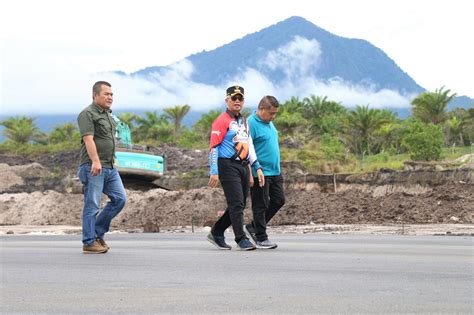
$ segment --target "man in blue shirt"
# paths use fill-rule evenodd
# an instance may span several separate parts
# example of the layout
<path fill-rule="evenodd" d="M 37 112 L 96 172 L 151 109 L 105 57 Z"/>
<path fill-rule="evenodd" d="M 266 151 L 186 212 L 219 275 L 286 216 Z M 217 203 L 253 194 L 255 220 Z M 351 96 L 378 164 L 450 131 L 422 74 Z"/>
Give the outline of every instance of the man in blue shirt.
<path fill-rule="evenodd" d="M 278 132 L 272 122 L 278 112 L 279 106 L 278 100 L 273 96 L 264 96 L 259 104 L 257 111 L 248 118 L 248 122 L 252 139 L 257 157 L 265 177 L 265 181 L 263 186 L 252 184 L 257 180 L 257 174 L 253 170 L 250 182 L 251 188 L 252 211 L 254 220 L 250 223 L 244 226 L 245 233 L 255 242 L 257 248 L 264 249 L 272 249 L 278 246 L 269 240 L 266 231 L 266 225 L 277 212 L 284 204 L 285 200 L 283 186 L 283 179 L 280 172 L 280 155 L 278 137 Z"/>

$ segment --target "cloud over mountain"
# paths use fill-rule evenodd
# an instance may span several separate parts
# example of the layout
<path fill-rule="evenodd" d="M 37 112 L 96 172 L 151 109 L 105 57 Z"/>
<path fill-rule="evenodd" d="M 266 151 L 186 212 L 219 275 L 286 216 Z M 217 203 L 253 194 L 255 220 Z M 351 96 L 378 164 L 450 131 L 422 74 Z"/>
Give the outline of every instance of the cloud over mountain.
<path fill-rule="evenodd" d="M 330 33 L 299 17 L 293 17 L 208 52 L 200 52 L 168 66 L 152 66 L 127 75 L 121 71 L 94 73 L 66 60 L 51 60 L 48 50 L 38 50 L 36 66 L 24 64 L 6 64 L 3 71 L 10 79 L 2 84 L 3 90 L 0 114 L 76 113 L 91 102 L 91 85 L 98 80 L 107 80 L 114 86 L 114 110 L 156 110 L 176 105 L 188 104 L 195 110 L 224 109 L 224 91 L 228 85 L 239 84 L 246 88 L 246 105 L 254 108 L 263 95 L 274 95 L 283 102 L 294 96 L 302 98 L 310 95 L 325 96 L 348 107 L 368 104 L 373 107 L 401 108 L 410 106 L 410 100 L 424 90 L 419 85 L 380 49 L 363 40 L 344 38 Z M 26 78 L 14 75 L 19 68 L 29 68 L 32 75 Z"/>

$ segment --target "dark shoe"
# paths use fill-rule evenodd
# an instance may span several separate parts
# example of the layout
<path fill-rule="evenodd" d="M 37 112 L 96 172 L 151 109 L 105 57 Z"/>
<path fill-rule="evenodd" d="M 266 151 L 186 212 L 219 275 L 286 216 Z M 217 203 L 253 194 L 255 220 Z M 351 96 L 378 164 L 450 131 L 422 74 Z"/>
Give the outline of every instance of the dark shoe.
<path fill-rule="evenodd" d="M 245 239 L 247 238 L 243 239 L 238 243 L 238 249 L 241 250 L 254 250 L 256 249 L 255 245 L 250 242 L 249 239 Z"/>
<path fill-rule="evenodd" d="M 207 236 L 207 240 L 214 245 L 219 249 L 224 250 L 230 250 L 232 247 L 230 245 L 226 244 L 225 239 L 223 236 L 215 236 L 211 233 L 210 232 Z"/>
<path fill-rule="evenodd" d="M 107 248 L 102 246 L 96 239 L 91 245 L 84 245 L 83 248 L 83 253 L 88 254 L 98 254 L 105 253 L 109 250 Z"/>
<path fill-rule="evenodd" d="M 97 241 L 100 242 L 98 243 L 109 250 L 110 248 L 110 246 L 106 243 L 104 239 L 98 238 L 97 237 Z"/>
<path fill-rule="evenodd" d="M 273 249 L 277 248 L 277 244 L 270 241 L 270 240 L 267 239 L 263 241 L 257 241 L 256 244 L 257 249 Z"/>
<path fill-rule="evenodd" d="M 250 225 L 244 225 L 244 231 L 247 237 L 255 244 L 257 241 L 256 234 L 254 229 L 252 225 L 248 224 Z"/>

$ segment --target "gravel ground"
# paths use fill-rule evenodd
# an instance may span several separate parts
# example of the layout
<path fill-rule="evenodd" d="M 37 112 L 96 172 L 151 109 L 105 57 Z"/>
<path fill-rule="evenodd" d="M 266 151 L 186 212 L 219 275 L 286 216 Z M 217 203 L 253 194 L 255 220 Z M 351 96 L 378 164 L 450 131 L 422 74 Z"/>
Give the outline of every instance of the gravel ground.
<path fill-rule="evenodd" d="M 328 225 L 314 224 L 308 225 L 268 226 L 268 235 L 277 234 L 297 233 L 302 234 L 327 234 L 390 235 L 423 235 L 468 236 L 474 236 L 474 224 L 418 224 L 396 225 L 347 224 L 347 225 L 326 224 Z M 6 226 L 0 226 L 0 235 L 11 234 L 23 234 L 36 235 L 53 234 L 57 235 L 66 234 L 72 234 L 81 235 L 81 226 L 55 225 L 8 225 Z M 160 231 L 166 233 L 184 233 L 203 232 L 209 231 L 210 227 L 179 226 L 181 227 L 171 227 Z M 114 230 L 109 233 L 127 233 L 142 232 L 142 230 Z"/>

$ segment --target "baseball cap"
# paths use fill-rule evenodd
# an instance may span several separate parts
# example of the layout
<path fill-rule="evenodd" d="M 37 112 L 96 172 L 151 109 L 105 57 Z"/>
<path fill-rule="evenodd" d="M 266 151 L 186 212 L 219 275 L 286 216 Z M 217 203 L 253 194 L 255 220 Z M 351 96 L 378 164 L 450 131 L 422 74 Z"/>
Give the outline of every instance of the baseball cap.
<path fill-rule="evenodd" d="M 233 96 L 237 94 L 244 96 L 244 88 L 240 86 L 236 85 L 234 86 L 230 86 L 232 87 L 227 88 L 226 92 L 227 96 Z"/>

